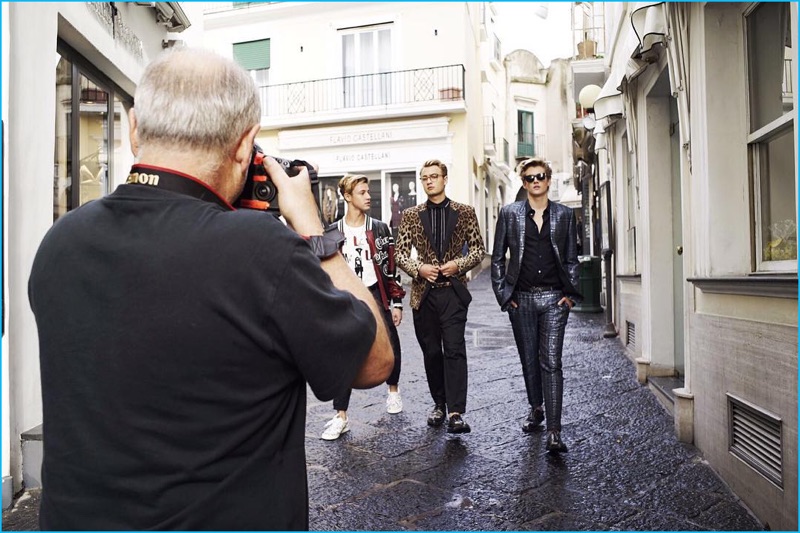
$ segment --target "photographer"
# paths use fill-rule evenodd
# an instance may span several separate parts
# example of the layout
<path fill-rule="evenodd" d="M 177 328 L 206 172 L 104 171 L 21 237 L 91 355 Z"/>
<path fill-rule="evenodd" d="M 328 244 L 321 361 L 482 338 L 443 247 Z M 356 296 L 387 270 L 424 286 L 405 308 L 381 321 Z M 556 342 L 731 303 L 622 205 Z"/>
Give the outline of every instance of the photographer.
<path fill-rule="evenodd" d="M 208 51 L 178 48 L 155 59 L 143 73 L 130 114 L 131 145 L 137 160 L 126 183 L 104 198 L 90 202 L 59 219 L 42 240 L 29 281 L 29 296 L 39 332 L 44 428 L 43 492 L 40 513 L 41 530 L 132 530 L 151 529 L 290 530 L 308 529 L 308 503 L 305 463 L 306 384 L 324 402 L 354 387 L 367 389 L 386 380 L 394 360 L 379 306 L 324 234 L 306 169 L 290 179 L 273 159 L 266 158 L 266 170 L 280 192 L 282 213 L 291 229 L 267 213 L 230 207 L 241 192 L 261 117 L 257 90 L 247 73 L 231 61 Z"/>

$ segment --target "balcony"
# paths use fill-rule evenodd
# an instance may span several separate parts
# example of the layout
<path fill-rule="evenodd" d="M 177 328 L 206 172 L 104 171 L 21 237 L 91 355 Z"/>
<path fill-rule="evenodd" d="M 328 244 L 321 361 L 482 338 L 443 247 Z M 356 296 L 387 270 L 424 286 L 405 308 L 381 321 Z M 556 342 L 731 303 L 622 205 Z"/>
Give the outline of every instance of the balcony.
<path fill-rule="evenodd" d="M 545 135 L 520 132 L 518 133 L 517 152 L 517 159 L 536 157 L 544 157 L 545 147 Z"/>
<path fill-rule="evenodd" d="M 465 69 L 462 64 L 380 73 L 264 86 L 260 88 L 263 127 L 270 128 L 351 121 L 448 113 L 462 113 L 466 111 L 465 98 Z"/>

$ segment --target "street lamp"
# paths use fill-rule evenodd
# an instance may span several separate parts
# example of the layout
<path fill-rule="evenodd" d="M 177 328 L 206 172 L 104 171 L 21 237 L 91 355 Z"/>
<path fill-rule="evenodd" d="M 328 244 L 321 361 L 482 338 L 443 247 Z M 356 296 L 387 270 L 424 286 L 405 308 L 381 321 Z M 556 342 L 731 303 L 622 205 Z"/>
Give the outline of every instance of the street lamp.
<path fill-rule="evenodd" d="M 588 84 L 581 89 L 579 93 L 578 98 L 579 102 L 584 109 L 593 109 L 595 101 L 596 101 L 601 89 L 599 86 L 592 84 Z"/>

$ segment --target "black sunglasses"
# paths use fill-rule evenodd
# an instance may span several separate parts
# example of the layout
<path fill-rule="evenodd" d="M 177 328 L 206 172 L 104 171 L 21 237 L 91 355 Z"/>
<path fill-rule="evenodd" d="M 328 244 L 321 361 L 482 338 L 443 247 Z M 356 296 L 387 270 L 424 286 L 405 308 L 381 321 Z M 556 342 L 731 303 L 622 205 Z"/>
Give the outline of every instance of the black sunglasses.
<path fill-rule="evenodd" d="M 528 183 L 532 183 L 534 180 L 543 181 L 547 179 L 547 175 L 544 173 L 540 173 L 536 174 L 530 175 L 525 175 L 521 177 Z"/>

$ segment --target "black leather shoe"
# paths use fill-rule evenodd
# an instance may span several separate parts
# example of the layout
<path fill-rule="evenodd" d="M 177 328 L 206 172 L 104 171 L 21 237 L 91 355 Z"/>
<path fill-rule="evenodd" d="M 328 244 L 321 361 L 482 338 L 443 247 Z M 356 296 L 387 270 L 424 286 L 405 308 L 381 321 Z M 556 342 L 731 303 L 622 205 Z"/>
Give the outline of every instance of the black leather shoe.
<path fill-rule="evenodd" d="M 530 412 L 524 423 L 522 424 L 522 428 L 523 432 L 528 433 L 534 432 L 539 427 L 540 427 L 545 418 L 544 411 L 541 407 L 537 408 L 531 408 Z"/>
<path fill-rule="evenodd" d="M 449 418 L 447 429 L 447 433 L 468 433 L 472 431 L 468 423 L 464 421 L 460 414 L 452 414 Z"/>
<path fill-rule="evenodd" d="M 436 427 L 440 426 L 443 424 L 445 417 L 444 409 L 446 408 L 442 405 L 436 404 L 434 408 L 430 414 L 427 419 L 427 423 L 429 426 Z"/>
<path fill-rule="evenodd" d="M 560 431 L 549 431 L 547 436 L 546 445 L 546 450 L 551 453 L 563 453 L 568 451 L 568 449 L 561 439 L 560 435 Z"/>

